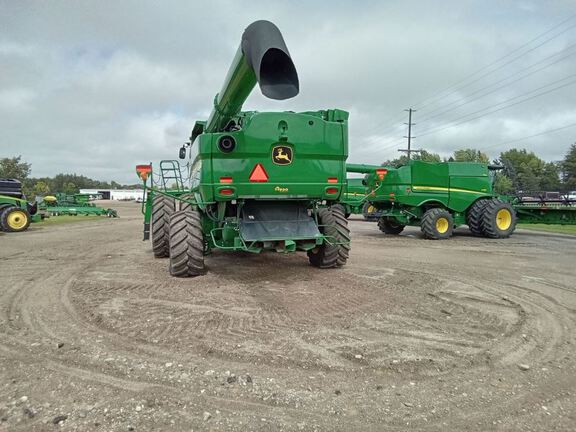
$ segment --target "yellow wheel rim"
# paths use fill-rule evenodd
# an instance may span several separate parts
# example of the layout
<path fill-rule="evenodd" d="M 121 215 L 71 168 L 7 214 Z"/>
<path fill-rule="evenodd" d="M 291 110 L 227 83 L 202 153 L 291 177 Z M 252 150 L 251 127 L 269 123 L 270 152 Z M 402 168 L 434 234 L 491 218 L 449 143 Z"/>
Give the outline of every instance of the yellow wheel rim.
<path fill-rule="evenodd" d="M 447 219 L 442 217 L 440 218 L 438 218 L 436 222 L 436 230 L 441 234 L 443 234 L 447 232 L 449 228 L 449 223 Z"/>
<path fill-rule="evenodd" d="M 17 210 L 10 213 L 7 218 L 7 223 L 10 228 L 14 230 L 19 230 L 25 227 L 28 221 L 28 217 L 23 211 Z"/>
<path fill-rule="evenodd" d="M 512 223 L 512 216 L 509 210 L 507 209 L 502 209 L 497 212 L 496 219 L 496 224 L 498 228 L 499 229 L 504 231 L 510 228 L 510 227 Z"/>
<path fill-rule="evenodd" d="M 375 209 L 371 204 L 367 209 L 368 214 L 369 213 L 373 213 Z"/>

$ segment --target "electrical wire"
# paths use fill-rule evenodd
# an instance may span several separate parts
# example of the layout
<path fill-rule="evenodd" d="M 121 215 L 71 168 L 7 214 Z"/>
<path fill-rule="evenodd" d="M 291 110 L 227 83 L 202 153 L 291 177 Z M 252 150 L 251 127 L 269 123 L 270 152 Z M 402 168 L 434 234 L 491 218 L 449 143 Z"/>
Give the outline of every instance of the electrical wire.
<path fill-rule="evenodd" d="M 570 26 L 547 39 L 537 45 L 514 57 L 508 61 L 494 69 L 482 74 L 472 81 L 464 85 L 460 85 L 462 84 L 483 71 L 497 64 L 516 52 L 521 50 L 527 46 L 573 19 L 576 15 L 574 14 L 550 29 L 502 57 L 496 60 L 465 78 L 435 94 L 438 96 L 432 96 L 416 104 L 411 104 L 419 109 L 422 109 L 432 104 L 433 102 L 424 103 L 427 101 L 437 99 L 441 94 L 446 93 L 443 97 L 442 95 L 439 100 L 445 98 L 454 93 L 456 89 L 460 89 L 468 86 L 478 81 L 484 77 L 499 70 L 554 39 L 570 30 L 576 26 L 576 24 Z"/>
<path fill-rule="evenodd" d="M 556 83 L 557 82 L 552 83 L 536 89 L 528 93 L 514 97 L 500 103 L 462 116 L 453 120 L 453 124 L 437 128 L 431 128 L 424 131 L 419 134 L 418 137 L 424 136 L 439 132 L 456 126 L 465 123 L 484 117 L 488 115 L 525 102 L 547 94 L 557 90 L 571 85 L 576 84 L 576 80 L 573 81 L 524 99 L 514 103 L 503 106 L 467 120 L 459 121 L 458 120 L 471 116 L 498 106 L 527 95 L 528 94 L 542 89 Z M 561 80 L 560 81 L 576 77 L 576 75 L 572 75 Z"/>

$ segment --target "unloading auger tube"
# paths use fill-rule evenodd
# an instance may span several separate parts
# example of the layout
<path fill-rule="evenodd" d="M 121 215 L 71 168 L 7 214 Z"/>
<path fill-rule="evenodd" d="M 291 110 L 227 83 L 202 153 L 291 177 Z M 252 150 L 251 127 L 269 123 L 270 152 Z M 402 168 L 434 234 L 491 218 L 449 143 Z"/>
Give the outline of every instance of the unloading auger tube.
<path fill-rule="evenodd" d="M 224 131 L 233 117 L 239 113 L 243 104 L 257 83 L 259 84 L 262 94 L 271 99 L 282 100 L 291 98 L 299 94 L 299 82 L 297 73 L 281 33 L 275 25 L 268 21 L 261 20 L 253 23 L 247 27 L 243 34 L 241 42 L 233 61 L 230 67 L 221 90 L 214 98 L 214 107 L 203 131 L 208 133 Z M 194 131 L 192 141 L 196 138 L 200 131 Z"/>

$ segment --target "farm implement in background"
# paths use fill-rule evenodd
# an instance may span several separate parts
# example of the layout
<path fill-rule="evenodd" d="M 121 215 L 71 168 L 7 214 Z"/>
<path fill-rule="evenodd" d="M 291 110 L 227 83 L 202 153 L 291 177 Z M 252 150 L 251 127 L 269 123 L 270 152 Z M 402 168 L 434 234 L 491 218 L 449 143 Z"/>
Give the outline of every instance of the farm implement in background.
<path fill-rule="evenodd" d="M 51 216 L 68 215 L 76 216 L 77 215 L 86 215 L 103 216 L 116 218 L 119 215 L 115 209 L 98 207 L 95 203 L 90 202 L 94 194 L 71 194 L 58 193 L 54 195 L 45 196 L 39 207 L 42 211 Z"/>

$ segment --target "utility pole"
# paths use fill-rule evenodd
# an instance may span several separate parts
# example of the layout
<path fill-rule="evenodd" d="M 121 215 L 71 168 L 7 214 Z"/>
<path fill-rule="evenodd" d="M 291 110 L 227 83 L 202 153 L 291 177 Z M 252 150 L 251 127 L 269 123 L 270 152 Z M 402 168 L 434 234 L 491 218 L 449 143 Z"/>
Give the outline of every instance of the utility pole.
<path fill-rule="evenodd" d="M 408 125 L 408 136 L 404 136 L 404 138 L 407 138 L 407 149 L 400 149 L 397 151 L 402 152 L 406 152 L 408 160 L 412 159 L 411 158 L 411 153 L 416 153 L 422 151 L 420 150 L 412 150 L 411 147 L 411 142 L 412 136 L 411 129 L 414 124 L 416 123 L 412 123 L 412 113 L 417 111 L 409 107 L 409 109 L 403 110 L 408 112 L 409 114 L 409 119 L 408 123 L 403 123 Z"/>

